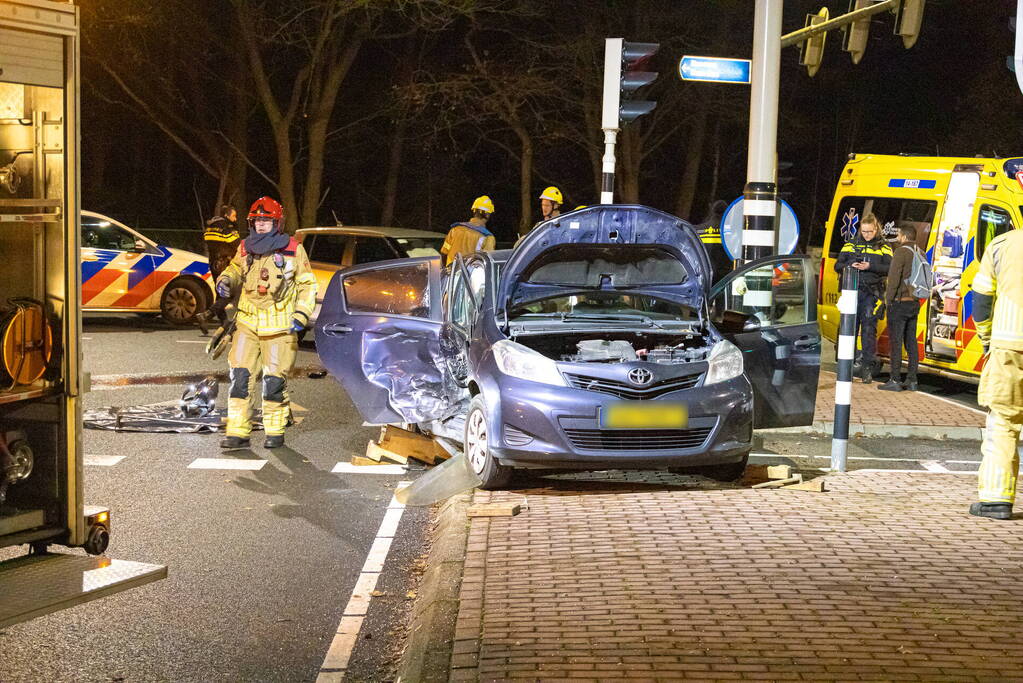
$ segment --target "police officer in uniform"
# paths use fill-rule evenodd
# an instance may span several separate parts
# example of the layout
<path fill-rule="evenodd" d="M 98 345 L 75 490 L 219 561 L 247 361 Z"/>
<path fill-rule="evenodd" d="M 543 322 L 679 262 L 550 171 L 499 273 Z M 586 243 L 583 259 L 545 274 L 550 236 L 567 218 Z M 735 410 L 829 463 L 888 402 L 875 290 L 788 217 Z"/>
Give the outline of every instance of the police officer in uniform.
<path fill-rule="evenodd" d="M 1023 422 L 1023 265 L 1023 231 L 1012 230 L 991 241 L 984 252 L 979 269 L 973 281 L 973 316 L 986 358 L 978 390 L 978 402 L 989 409 L 981 450 L 983 458 L 979 471 L 978 502 L 972 504 L 968 512 L 973 515 L 1001 520 L 1011 520 L 1019 467 L 1018 443 Z"/>
<path fill-rule="evenodd" d="M 261 197 L 252 206 L 248 215 L 249 234 L 239 247 L 235 256 L 217 280 L 216 288 L 219 295 L 229 297 L 233 291 L 239 291 L 235 322 L 237 326 L 229 353 L 230 383 L 227 435 L 220 445 L 225 449 L 248 448 L 255 389 L 258 377 L 262 372 L 262 401 L 265 448 L 284 446 L 284 431 L 291 415 L 285 378 L 293 367 L 297 350 L 297 334 L 306 328 L 315 305 L 317 284 L 304 249 L 295 239 L 283 231 L 283 207 L 271 197 Z"/>
<path fill-rule="evenodd" d="M 724 212 L 727 208 L 727 204 L 722 200 L 715 200 L 709 207 L 708 214 L 701 223 L 694 225 L 707 252 L 713 270 L 712 281 L 715 282 L 719 280 L 732 270 L 733 264 L 722 243 L 722 237 L 720 227 Z"/>
<path fill-rule="evenodd" d="M 858 234 L 850 241 L 844 244 L 833 268 L 840 273 L 847 267 L 859 270 L 857 298 L 857 325 L 860 334 L 861 358 L 861 376 L 864 383 L 872 382 L 877 369 L 876 355 L 877 319 L 884 317 L 883 305 L 885 289 L 893 252 L 881 234 L 879 220 L 872 214 L 867 214 L 860 223 Z"/>
<path fill-rule="evenodd" d="M 488 195 L 477 197 L 471 206 L 472 216 L 467 222 L 457 222 L 451 225 L 440 252 L 446 257 L 445 264 L 450 264 L 458 254 L 467 255 L 480 251 L 491 251 L 495 248 L 496 240 L 494 236 L 486 227 L 487 221 L 494 211 L 494 204 Z"/>

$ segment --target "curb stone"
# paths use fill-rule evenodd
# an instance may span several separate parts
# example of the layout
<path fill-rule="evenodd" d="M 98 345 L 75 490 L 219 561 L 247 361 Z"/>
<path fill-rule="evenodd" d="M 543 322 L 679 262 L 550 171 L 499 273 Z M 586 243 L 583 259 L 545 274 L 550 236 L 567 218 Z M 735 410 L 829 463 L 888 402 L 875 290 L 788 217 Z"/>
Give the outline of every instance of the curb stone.
<path fill-rule="evenodd" d="M 852 423 L 849 427 L 849 438 L 865 437 L 874 438 L 907 438 L 941 440 L 983 440 L 982 428 L 945 425 L 900 425 Z M 830 437 L 834 432 L 834 421 L 816 421 L 811 425 L 806 426 L 756 430 L 755 434 L 809 434 L 817 436 Z"/>
<path fill-rule="evenodd" d="M 469 530 L 467 511 L 474 493 L 470 492 L 452 497 L 440 506 L 432 532 L 433 538 L 426 569 L 413 609 L 408 640 L 398 667 L 398 681 L 413 683 L 437 681 L 448 681 L 453 648 L 453 639 L 459 604 L 459 594 Z"/>

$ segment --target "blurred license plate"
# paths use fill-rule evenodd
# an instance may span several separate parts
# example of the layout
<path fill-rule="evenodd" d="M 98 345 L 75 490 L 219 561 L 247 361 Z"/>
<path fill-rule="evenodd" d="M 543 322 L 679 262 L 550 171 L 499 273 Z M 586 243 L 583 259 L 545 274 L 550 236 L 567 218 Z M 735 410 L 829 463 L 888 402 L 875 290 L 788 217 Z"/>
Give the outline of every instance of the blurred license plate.
<path fill-rule="evenodd" d="M 686 405 L 679 403 L 647 402 L 626 402 L 609 405 L 606 409 L 601 411 L 601 427 L 612 429 L 679 429 L 687 426 L 688 415 Z"/>

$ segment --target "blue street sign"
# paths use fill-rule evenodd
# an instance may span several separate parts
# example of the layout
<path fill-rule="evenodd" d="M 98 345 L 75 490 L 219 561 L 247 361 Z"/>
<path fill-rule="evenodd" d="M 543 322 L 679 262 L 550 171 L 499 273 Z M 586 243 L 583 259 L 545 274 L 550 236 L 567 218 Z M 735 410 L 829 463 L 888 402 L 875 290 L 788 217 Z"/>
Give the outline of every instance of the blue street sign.
<path fill-rule="evenodd" d="M 750 84 L 751 60 L 741 59 L 708 57 L 685 55 L 680 59 L 678 69 L 679 75 L 683 80 L 745 84 Z"/>

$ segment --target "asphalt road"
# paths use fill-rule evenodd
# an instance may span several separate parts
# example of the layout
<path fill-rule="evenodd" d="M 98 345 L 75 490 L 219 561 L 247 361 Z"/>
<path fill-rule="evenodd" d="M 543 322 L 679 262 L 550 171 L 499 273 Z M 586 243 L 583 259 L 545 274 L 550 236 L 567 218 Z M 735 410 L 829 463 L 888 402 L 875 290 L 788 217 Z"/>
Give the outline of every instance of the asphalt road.
<path fill-rule="evenodd" d="M 306 419 L 288 433 L 288 447 L 270 452 L 259 447 L 231 455 L 237 459 L 265 458 L 268 462 L 257 471 L 189 469 L 198 457 L 220 457 L 216 435 L 123 434 L 86 429 L 85 444 L 89 456 L 124 455 L 115 465 L 86 467 L 86 499 L 112 508 L 112 557 L 168 565 L 170 577 L 154 584 L 8 628 L 0 634 L 0 679 L 6 683 L 49 681 L 196 681 L 315 680 L 397 483 L 408 476 L 331 473 L 335 465 L 362 451 L 376 430 L 364 428 L 341 389 L 327 379 L 299 379 L 292 384 L 294 402 L 309 408 Z M 358 647 L 351 680 L 383 680 L 402 642 L 401 627 L 415 577 L 412 567 L 420 551 L 428 510 L 411 508 L 405 511 L 380 583 L 386 593 L 373 601 L 361 636 L 371 647 Z M 149 403 L 176 398 L 177 388 L 157 386 L 98 391 L 86 395 L 86 408 Z"/>

